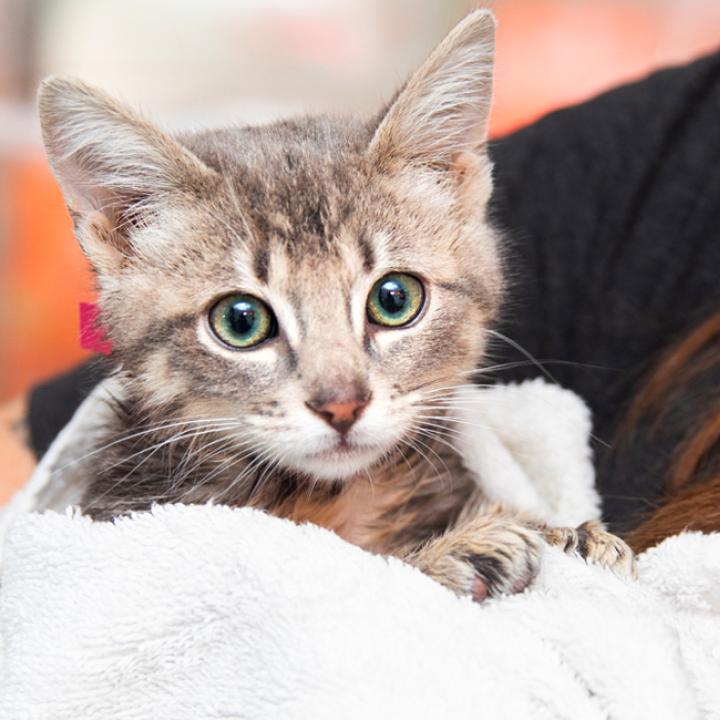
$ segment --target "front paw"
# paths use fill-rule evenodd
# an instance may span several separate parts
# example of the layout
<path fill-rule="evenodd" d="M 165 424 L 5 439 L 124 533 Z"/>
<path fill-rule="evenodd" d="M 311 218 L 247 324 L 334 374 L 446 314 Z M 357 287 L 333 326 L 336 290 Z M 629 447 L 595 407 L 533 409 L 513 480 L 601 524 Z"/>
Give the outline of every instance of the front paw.
<path fill-rule="evenodd" d="M 541 537 L 537 532 L 522 525 L 509 522 L 502 525 L 495 524 L 492 528 L 472 526 L 453 531 L 429 544 L 418 553 L 414 563 L 424 572 L 459 595 L 469 596 L 478 603 L 489 597 L 522 592 L 530 583 L 537 573 L 540 560 Z"/>
<path fill-rule="evenodd" d="M 588 521 L 575 528 L 552 528 L 544 531 L 545 540 L 551 545 L 558 547 L 568 554 L 574 554 L 603 566 L 611 569 L 619 575 L 627 577 L 637 577 L 637 572 L 634 554 L 630 547 L 620 538 L 604 530 L 599 523 Z"/>

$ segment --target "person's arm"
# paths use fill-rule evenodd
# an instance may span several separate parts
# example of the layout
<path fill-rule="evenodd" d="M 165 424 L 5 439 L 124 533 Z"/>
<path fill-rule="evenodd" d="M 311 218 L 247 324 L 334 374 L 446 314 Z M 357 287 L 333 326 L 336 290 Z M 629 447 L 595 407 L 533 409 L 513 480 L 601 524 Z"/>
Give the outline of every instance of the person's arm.
<path fill-rule="evenodd" d="M 25 395 L 0 403 L 0 505 L 7 501 L 17 489 L 27 481 L 37 461 L 41 458 L 57 435 L 69 421 L 82 402 L 107 373 L 108 367 L 96 357 L 83 364 L 34 387 Z"/>
<path fill-rule="evenodd" d="M 30 448 L 27 420 L 27 396 L 20 396 L 0 405 L 0 504 L 5 503 L 12 495 L 18 489 L 26 482 L 35 466 L 35 458 Z"/>

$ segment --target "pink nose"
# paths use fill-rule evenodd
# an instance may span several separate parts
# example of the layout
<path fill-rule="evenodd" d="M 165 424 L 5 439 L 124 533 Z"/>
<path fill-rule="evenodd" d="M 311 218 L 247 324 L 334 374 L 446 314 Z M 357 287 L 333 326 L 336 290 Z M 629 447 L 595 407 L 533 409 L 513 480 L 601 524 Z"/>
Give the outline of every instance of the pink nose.
<path fill-rule="evenodd" d="M 369 402 L 369 397 L 362 399 L 340 400 L 334 400 L 319 403 L 314 401 L 307 402 L 306 405 L 316 414 L 342 435 L 346 434 L 351 427 L 358 419 Z"/>

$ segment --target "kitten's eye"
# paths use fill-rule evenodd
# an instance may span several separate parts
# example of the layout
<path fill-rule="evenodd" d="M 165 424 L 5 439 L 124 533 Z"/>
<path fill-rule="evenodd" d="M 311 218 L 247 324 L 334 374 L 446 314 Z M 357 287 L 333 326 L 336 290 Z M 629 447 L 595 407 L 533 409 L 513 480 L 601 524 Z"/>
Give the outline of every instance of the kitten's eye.
<path fill-rule="evenodd" d="M 253 347 L 276 334 L 276 323 L 274 315 L 268 306 L 257 298 L 247 295 L 231 295 L 222 299 L 213 306 L 209 314 L 210 326 L 217 337 L 226 344 L 232 347 L 245 349 Z"/>
<path fill-rule="evenodd" d="M 380 325 L 396 327 L 408 324 L 418 315 L 423 306 L 425 294 L 422 283 L 416 278 L 410 275 L 401 273 L 392 273 L 383 277 L 375 284 L 368 297 L 367 310 L 370 321 Z"/>

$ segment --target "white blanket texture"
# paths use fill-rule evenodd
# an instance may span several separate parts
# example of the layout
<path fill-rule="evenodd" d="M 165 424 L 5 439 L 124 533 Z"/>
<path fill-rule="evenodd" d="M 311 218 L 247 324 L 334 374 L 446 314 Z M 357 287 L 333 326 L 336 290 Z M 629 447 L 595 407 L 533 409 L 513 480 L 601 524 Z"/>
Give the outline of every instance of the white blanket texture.
<path fill-rule="evenodd" d="M 720 718 L 720 535 L 685 533 L 641 555 L 637 583 L 548 548 L 539 577 L 524 594 L 477 604 L 458 598 L 403 562 L 372 555 L 317 527 L 296 525 L 252 510 L 212 506 L 166 506 L 112 523 L 95 523 L 68 507 L 81 489 L 75 477 L 53 486 L 58 464 L 77 452 L 104 410 L 102 385 L 88 400 L 56 442 L 28 486 L 4 511 L 0 596 L 0 718 L 10 720 L 284 718 L 449 718 L 687 720 Z M 465 437 L 458 440 L 467 464 L 490 495 L 559 523 L 572 524 L 599 516 L 588 447 L 589 415 L 581 402 L 570 393 L 536 382 L 467 393 Z"/>

